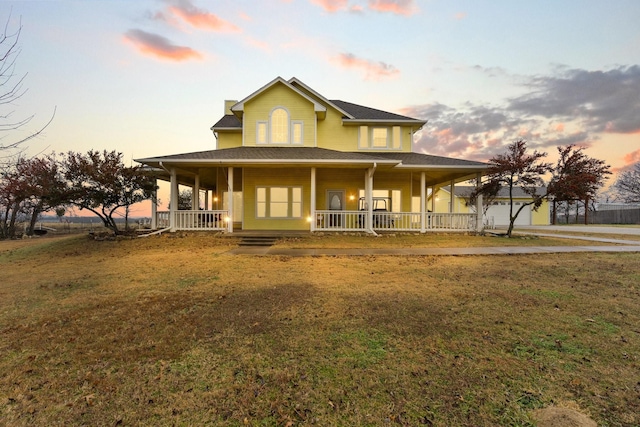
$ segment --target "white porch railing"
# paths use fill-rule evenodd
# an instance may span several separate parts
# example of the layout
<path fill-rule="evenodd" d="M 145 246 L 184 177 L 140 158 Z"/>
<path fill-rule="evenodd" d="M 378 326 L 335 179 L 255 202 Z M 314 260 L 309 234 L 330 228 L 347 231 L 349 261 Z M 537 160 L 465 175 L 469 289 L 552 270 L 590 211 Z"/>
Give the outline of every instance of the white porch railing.
<path fill-rule="evenodd" d="M 364 212 L 360 211 L 347 211 L 325 210 L 323 211 L 316 211 L 316 230 L 321 231 L 361 231 L 365 229 L 365 225 L 366 217 Z"/>
<path fill-rule="evenodd" d="M 366 231 L 366 211 L 345 211 L 324 210 L 316 212 L 316 231 Z M 421 231 L 421 222 L 422 214 L 414 212 L 373 212 L 373 230 L 378 231 Z M 476 214 L 451 213 L 425 213 L 425 230 L 436 231 L 440 230 L 457 231 L 467 231 L 476 229 Z"/>
<path fill-rule="evenodd" d="M 211 231 L 221 231 L 227 229 L 227 223 L 225 220 L 228 216 L 228 211 L 224 210 L 179 210 L 174 212 L 174 226 L 176 230 Z M 157 228 L 166 228 L 170 227 L 170 211 L 159 211 L 157 214 Z"/>
<path fill-rule="evenodd" d="M 180 210 L 175 212 L 175 219 L 174 226 L 176 230 L 211 231 L 223 231 L 227 229 L 227 224 L 228 210 Z M 366 211 L 347 211 L 323 210 L 316 212 L 315 231 L 366 231 Z M 378 231 L 408 231 L 421 232 L 421 214 L 413 212 L 373 212 L 373 230 Z M 476 214 L 448 213 L 425 213 L 425 231 L 468 231 L 476 229 Z M 161 229 L 170 227 L 170 211 L 158 211 L 157 216 L 157 227 Z"/>

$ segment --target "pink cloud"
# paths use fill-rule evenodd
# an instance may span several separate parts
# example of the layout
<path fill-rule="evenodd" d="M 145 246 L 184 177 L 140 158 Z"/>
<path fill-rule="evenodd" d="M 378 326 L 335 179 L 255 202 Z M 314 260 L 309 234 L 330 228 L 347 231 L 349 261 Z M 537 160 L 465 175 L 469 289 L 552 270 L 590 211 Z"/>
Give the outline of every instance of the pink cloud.
<path fill-rule="evenodd" d="M 321 7 L 326 11 L 332 13 L 343 10 L 346 10 L 348 6 L 348 0 L 311 0 L 312 3 L 317 5 Z"/>
<path fill-rule="evenodd" d="M 401 15 L 411 15 L 417 12 L 417 8 L 415 4 L 414 0 L 369 0 L 368 4 L 370 9 L 375 11 L 382 12 L 388 12 Z"/>
<path fill-rule="evenodd" d="M 199 29 L 221 32 L 240 32 L 240 28 L 233 24 L 221 18 L 216 15 L 196 7 L 188 0 L 180 0 L 168 7 L 168 11 L 174 16 L 178 17 L 183 21 L 192 26 Z"/>
<path fill-rule="evenodd" d="M 392 65 L 382 62 L 372 61 L 356 57 L 356 56 L 350 53 L 343 53 L 336 56 L 335 60 L 339 65 L 345 68 L 354 68 L 364 71 L 366 79 L 378 80 L 384 78 L 395 77 L 400 74 L 400 71 Z"/>
<path fill-rule="evenodd" d="M 625 155 L 624 158 L 625 164 L 628 165 L 634 164 L 638 162 L 640 162 L 640 149 L 635 151 L 634 151 Z"/>
<path fill-rule="evenodd" d="M 202 59 L 203 55 L 197 51 L 185 46 L 177 46 L 164 37 L 140 30 L 134 29 L 127 31 L 124 35 L 124 40 L 132 45 L 140 52 L 145 55 L 151 56 L 162 59 L 178 62 L 193 59 Z"/>

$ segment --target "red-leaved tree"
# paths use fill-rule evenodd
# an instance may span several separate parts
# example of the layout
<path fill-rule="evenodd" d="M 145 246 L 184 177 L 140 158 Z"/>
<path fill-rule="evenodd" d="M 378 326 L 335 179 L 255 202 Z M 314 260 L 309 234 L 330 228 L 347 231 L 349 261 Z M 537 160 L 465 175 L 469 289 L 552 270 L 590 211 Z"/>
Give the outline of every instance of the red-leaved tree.
<path fill-rule="evenodd" d="M 122 160 L 122 153 L 104 151 L 100 152 L 92 150 L 85 154 L 73 152 L 68 152 L 62 162 L 65 178 L 67 182 L 67 201 L 81 210 L 85 209 L 91 211 L 99 217 L 106 228 L 111 229 L 116 235 L 120 232 L 115 218 L 124 210 L 127 214 L 130 205 L 152 198 L 156 187 L 155 179 L 146 174 L 141 166 L 125 166 Z"/>
<path fill-rule="evenodd" d="M 556 222 L 557 203 L 563 202 L 570 203 L 578 201 L 584 202 L 585 208 L 584 220 L 586 225 L 588 220 L 587 215 L 589 201 L 595 199 L 598 190 L 602 187 L 610 172 L 610 166 L 603 161 L 589 157 L 584 152 L 584 147 L 578 147 L 574 145 L 570 145 L 563 147 L 558 147 L 559 158 L 553 171 L 553 175 L 548 187 L 548 196 L 553 199 L 552 222 Z"/>

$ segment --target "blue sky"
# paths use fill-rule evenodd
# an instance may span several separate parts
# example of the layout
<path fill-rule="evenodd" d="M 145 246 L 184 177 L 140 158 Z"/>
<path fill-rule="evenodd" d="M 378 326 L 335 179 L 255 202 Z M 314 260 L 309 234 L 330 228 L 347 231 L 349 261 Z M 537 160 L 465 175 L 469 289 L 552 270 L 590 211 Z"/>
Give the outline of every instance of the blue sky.
<path fill-rule="evenodd" d="M 23 132 L 36 129 L 56 111 L 55 120 L 38 139 L 29 142 L 29 153 L 117 149 L 128 159 L 210 149 L 215 142 L 209 127 L 223 115 L 224 99 L 241 99 L 279 75 L 286 79 L 295 76 L 325 96 L 429 120 L 413 149 L 437 155 L 483 160 L 503 151 L 505 145 L 520 137 L 528 140 L 530 147 L 549 152 L 552 161 L 558 144 L 574 143 L 587 146 L 588 155 L 606 160 L 616 171 L 640 160 L 640 3 L 636 0 L 475 1 L 433 0 L 150 0 L 50 1 L 0 1 L 0 19 L 9 20 L 9 32 L 22 26 L 15 74 L 28 73 L 24 85 L 29 91 L 11 107 L 15 118 L 36 115 Z"/>

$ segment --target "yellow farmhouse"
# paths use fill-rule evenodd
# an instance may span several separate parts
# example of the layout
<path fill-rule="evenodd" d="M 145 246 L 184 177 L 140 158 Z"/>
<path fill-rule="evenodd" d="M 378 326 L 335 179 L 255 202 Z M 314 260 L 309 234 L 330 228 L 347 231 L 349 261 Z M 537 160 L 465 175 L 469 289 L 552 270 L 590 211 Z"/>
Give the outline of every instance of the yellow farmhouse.
<path fill-rule="evenodd" d="M 435 156 L 413 152 L 414 134 L 425 125 L 424 121 L 339 100 L 329 100 L 296 78 L 288 80 L 278 77 L 240 101 L 225 101 L 225 115 L 211 127 L 216 145 L 207 151 L 137 159 L 156 173 L 157 178 L 171 183 L 169 211 L 161 212 L 153 206 L 153 227 L 175 230 L 293 230 L 320 231 L 361 231 L 371 233 L 390 231 L 479 230 L 482 226 L 481 214 L 465 212 L 437 211 L 433 195 L 439 188 L 481 177 L 488 165 L 479 162 Z M 192 210 L 178 210 L 179 186 L 189 186 L 193 189 Z"/>

